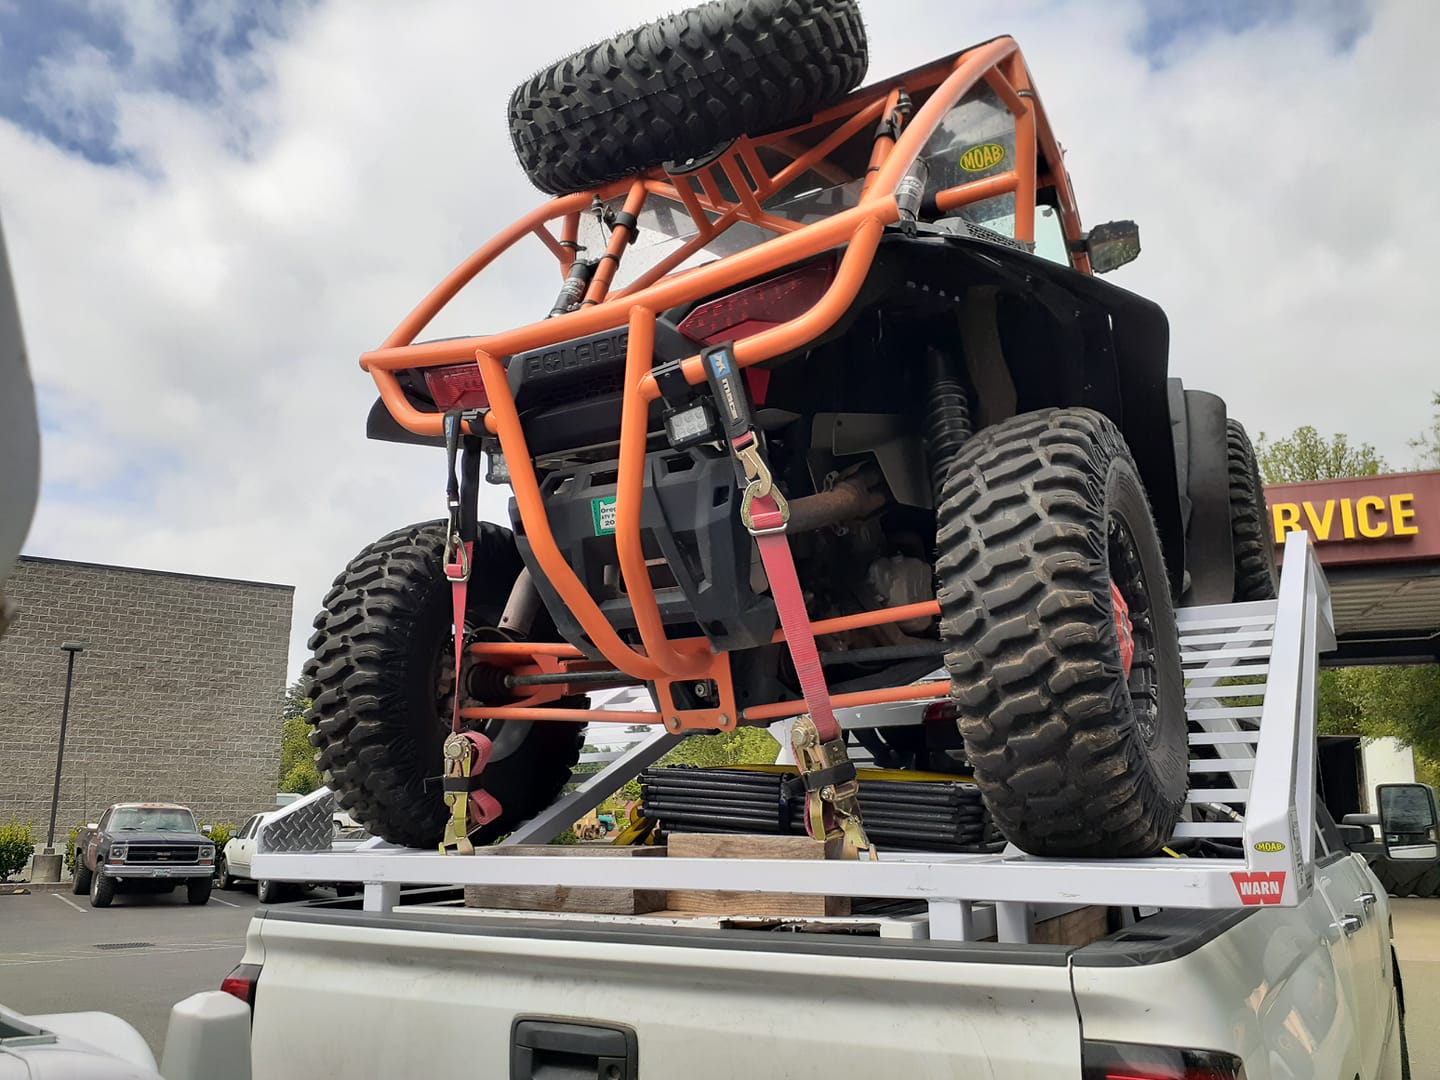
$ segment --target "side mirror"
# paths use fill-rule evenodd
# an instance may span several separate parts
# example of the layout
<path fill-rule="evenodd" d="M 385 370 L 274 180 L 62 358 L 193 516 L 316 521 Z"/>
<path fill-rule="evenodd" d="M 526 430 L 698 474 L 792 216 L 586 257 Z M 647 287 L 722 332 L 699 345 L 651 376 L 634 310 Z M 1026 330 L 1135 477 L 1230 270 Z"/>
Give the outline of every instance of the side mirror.
<path fill-rule="evenodd" d="M 98 823 L 95 823 L 87 823 L 86 828 L 89 829 L 94 830 L 98 829 Z"/>
<path fill-rule="evenodd" d="M 1110 272 L 1136 259 L 1141 251 L 1138 226 L 1134 221 L 1116 221 L 1095 226 L 1084 236 L 1084 249 L 1089 258 L 1092 271 L 1101 274 Z"/>
<path fill-rule="evenodd" d="M 1437 840 L 1437 808 L 1433 791 L 1424 784 L 1381 784 L 1377 789 L 1381 828 L 1387 856 L 1399 860 L 1440 859 L 1440 845 Z"/>
<path fill-rule="evenodd" d="M 207 824 L 201 827 L 201 831 L 203 834 L 208 836 L 211 835 L 212 827 L 211 825 Z"/>

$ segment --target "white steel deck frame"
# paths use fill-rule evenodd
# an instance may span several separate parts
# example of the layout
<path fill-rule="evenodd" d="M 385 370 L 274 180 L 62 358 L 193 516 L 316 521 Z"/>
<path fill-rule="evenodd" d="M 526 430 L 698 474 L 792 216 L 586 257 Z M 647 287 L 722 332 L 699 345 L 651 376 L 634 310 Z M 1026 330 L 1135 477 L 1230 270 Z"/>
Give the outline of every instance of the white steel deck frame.
<path fill-rule="evenodd" d="M 1192 676 L 1205 687 L 1222 678 L 1212 673 L 1237 654 L 1269 666 L 1262 706 L 1230 710 L 1246 717 L 1258 713 L 1260 731 L 1217 736 L 1245 747 L 1255 742 L 1254 754 L 1192 764 L 1192 771 L 1250 772 L 1248 790 L 1219 789 L 1189 801 L 1246 802 L 1243 825 L 1181 824 L 1176 836 L 1241 836 L 1244 858 L 1153 858 L 1126 860 L 1042 859 L 1011 850 L 996 855 L 882 852 L 878 862 L 671 858 L 641 860 L 598 857 L 575 859 L 490 853 L 467 858 L 379 845 L 354 852 L 255 853 L 253 876 L 274 880 L 364 882 L 366 909 L 386 910 L 398 900 L 399 884 L 603 887 L 641 889 L 689 889 L 919 899 L 931 904 L 931 937 L 968 938 L 994 924 L 1002 940 L 1028 940 L 1028 906 L 1045 904 L 1226 909 L 1245 905 L 1237 875 L 1266 874 L 1280 883 L 1280 897 L 1266 896 L 1267 903 L 1293 907 L 1308 895 L 1313 881 L 1315 830 L 1315 693 L 1319 653 L 1336 647 L 1327 586 L 1304 532 L 1287 537 L 1278 601 L 1186 609 L 1181 626 L 1197 649 L 1210 646 L 1218 654 Z M 1262 637 L 1273 617 L 1273 632 L 1268 649 L 1250 643 Z M 1216 688 L 1237 697 L 1260 689 Z M 1225 630 L 1206 639 L 1194 631 Z M 1194 715 L 1226 710 L 1192 709 Z"/>

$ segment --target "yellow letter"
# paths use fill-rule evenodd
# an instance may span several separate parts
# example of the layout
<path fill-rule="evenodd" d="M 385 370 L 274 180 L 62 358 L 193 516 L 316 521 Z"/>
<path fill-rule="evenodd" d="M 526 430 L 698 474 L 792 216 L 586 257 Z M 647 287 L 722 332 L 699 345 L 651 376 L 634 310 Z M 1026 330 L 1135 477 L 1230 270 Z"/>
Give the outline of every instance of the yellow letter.
<path fill-rule="evenodd" d="M 1343 534 L 1346 539 L 1355 539 L 1357 535 L 1355 525 L 1351 500 L 1347 498 L 1341 500 Z"/>
<path fill-rule="evenodd" d="M 1418 526 L 1408 523 L 1414 520 L 1415 512 L 1412 505 L 1414 496 L 1410 493 L 1392 495 L 1390 499 L 1391 514 L 1395 536 L 1408 535 L 1415 535 L 1419 533 Z"/>
<path fill-rule="evenodd" d="M 1324 505 L 1324 512 L 1323 517 L 1317 519 L 1314 509 L 1313 504 L 1307 501 L 1303 504 L 1305 513 L 1310 523 L 1313 537 L 1317 542 L 1328 540 L 1334 514 L 1335 500 L 1327 500 Z"/>
<path fill-rule="evenodd" d="M 1384 499 L 1376 496 L 1365 496 L 1356 501 L 1356 507 L 1360 531 L 1365 537 L 1372 538 L 1384 537 L 1388 532 L 1388 523 L 1382 519 L 1378 525 L 1370 521 L 1369 511 L 1373 509 L 1383 511 L 1386 505 Z"/>
<path fill-rule="evenodd" d="M 1276 503 L 1271 508 L 1274 526 L 1275 543 L 1283 543 L 1286 533 L 1290 531 L 1299 531 L 1300 508 L 1298 504 L 1290 503 Z"/>

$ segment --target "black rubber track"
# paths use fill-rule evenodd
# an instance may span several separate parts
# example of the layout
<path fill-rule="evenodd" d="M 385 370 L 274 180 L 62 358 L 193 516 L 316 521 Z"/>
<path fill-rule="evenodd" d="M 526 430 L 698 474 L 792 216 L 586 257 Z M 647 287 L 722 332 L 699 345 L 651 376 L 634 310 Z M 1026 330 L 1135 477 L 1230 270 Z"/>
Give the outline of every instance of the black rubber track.
<path fill-rule="evenodd" d="M 427 848 L 440 842 L 447 810 L 438 778 L 442 772 L 441 746 L 450 726 L 437 699 L 440 665 L 451 663 L 451 590 L 442 568 L 444 524 L 436 520 L 397 530 L 370 545 L 354 558 L 326 596 L 309 644 L 314 654 L 303 670 L 314 703 L 307 717 L 320 771 L 341 805 L 373 833 L 397 844 Z M 502 803 L 503 815 L 471 836 L 477 844 L 492 843 L 555 800 L 568 780 L 579 755 L 584 726 L 562 722 L 534 722 L 524 740 L 505 757 L 493 759 L 485 771 L 486 789 Z M 494 627 L 522 565 L 510 531 L 484 522 L 476 546 L 467 604 L 467 626 Z"/>
<path fill-rule="evenodd" d="M 1255 451 L 1244 428 L 1237 420 L 1227 420 L 1227 447 L 1230 509 L 1235 568 L 1235 585 L 1234 600 L 1238 602 L 1276 598 L 1278 578 L 1269 531 L 1269 515 Z"/>
<path fill-rule="evenodd" d="M 1120 432 L 1101 414 L 1085 409 L 1056 409 L 1024 414 L 979 432 L 959 453 L 940 501 L 937 568 L 946 656 L 961 733 L 985 801 L 1004 837 L 1030 853 L 1050 856 L 1115 857 L 1153 855 L 1171 836 L 1187 794 L 1188 760 L 1178 635 L 1155 526 L 1133 461 Z M 1134 656 L 1154 677 L 1153 733 L 1148 742 L 1137 722 L 1137 701 L 1123 674 L 1111 600 L 1110 521 L 1119 519 L 1131 536 L 1147 595 L 1130 599 L 1133 619 L 1155 642 L 1150 656 Z"/>
<path fill-rule="evenodd" d="M 557 62 L 521 84 L 510 97 L 509 120 L 512 143 L 528 178 L 541 190 L 555 195 L 583 190 L 669 162 L 699 158 L 739 136 L 761 133 L 802 122 L 861 83 L 868 65 L 867 43 L 856 0 L 715 0 L 598 43 Z"/>

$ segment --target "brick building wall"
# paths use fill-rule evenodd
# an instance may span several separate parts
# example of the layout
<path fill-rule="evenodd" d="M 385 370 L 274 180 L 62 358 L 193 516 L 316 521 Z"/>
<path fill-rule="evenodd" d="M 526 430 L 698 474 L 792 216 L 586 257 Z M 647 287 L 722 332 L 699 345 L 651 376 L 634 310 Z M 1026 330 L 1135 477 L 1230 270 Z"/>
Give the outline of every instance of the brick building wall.
<path fill-rule="evenodd" d="M 6 589 L 19 611 L 10 631 L 0 641 L 0 822 L 13 814 L 34 824 L 37 843 L 45 843 L 68 658 L 60 643 L 79 640 L 87 646 L 76 658 L 56 828 L 57 844 L 77 822 L 92 821 L 110 803 L 131 800 L 176 801 L 190 806 L 203 821 L 241 822 L 251 812 L 273 806 L 279 759 L 279 708 L 284 692 L 294 588 L 22 556 Z"/>

